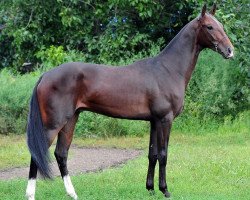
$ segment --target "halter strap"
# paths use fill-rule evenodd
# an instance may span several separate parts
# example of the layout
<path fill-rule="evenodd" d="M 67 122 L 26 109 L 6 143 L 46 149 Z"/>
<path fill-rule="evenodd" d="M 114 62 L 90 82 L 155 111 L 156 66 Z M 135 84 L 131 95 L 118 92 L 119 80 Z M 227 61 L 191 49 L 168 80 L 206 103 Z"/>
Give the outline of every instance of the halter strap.
<path fill-rule="evenodd" d="M 218 50 L 218 45 L 223 41 L 225 41 L 223 40 L 227 38 L 227 36 L 225 36 L 223 37 L 219 40 L 219 42 L 215 43 L 217 42 L 214 42 L 214 46 L 217 53 Z"/>

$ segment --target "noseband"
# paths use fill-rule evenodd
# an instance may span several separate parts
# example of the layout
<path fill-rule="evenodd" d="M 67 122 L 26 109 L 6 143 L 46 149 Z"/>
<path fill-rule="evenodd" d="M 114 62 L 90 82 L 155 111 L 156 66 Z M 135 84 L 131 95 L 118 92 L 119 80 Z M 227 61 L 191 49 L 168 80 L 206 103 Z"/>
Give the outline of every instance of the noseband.
<path fill-rule="evenodd" d="M 227 36 L 225 36 L 223 37 L 218 41 L 220 42 L 215 43 L 217 42 L 212 43 L 214 44 L 214 49 L 215 47 L 216 52 L 218 52 L 218 45 L 223 41 L 225 41 L 223 40 L 227 38 Z"/>

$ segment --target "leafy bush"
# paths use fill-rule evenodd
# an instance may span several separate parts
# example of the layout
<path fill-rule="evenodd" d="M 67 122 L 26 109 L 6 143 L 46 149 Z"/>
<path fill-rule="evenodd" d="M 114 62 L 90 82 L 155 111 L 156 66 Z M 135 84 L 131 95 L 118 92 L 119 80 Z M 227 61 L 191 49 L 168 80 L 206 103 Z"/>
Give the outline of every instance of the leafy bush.
<path fill-rule="evenodd" d="M 240 113 L 235 117 L 230 116 L 225 116 L 224 119 L 223 124 L 220 125 L 217 132 L 219 133 L 217 134 L 232 134 L 236 135 L 240 133 L 242 133 L 249 136 L 250 130 L 250 125 L 249 121 L 250 117 L 250 111 L 248 110 L 245 111 Z"/>
<path fill-rule="evenodd" d="M 50 47 L 46 49 L 45 47 L 41 48 L 41 50 L 36 53 L 35 56 L 42 61 L 41 67 L 42 69 L 42 71 L 47 71 L 63 63 L 71 62 L 84 61 L 85 59 L 83 54 L 78 51 L 74 50 L 65 51 L 63 47 L 64 46 L 55 46 L 51 45 Z"/>
<path fill-rule="evenodd" d="M 241 69 L 237 60 L 225 60 L 217 53 L 208 50 L 201 53 L 198 61 L 197 66 L 194 72 L 191 80 L 189 84 L 186 96 L 186 111 L 200 117 L 205 117 L 210 115 L 214 115 L 220 117 L 228 115 L 234 116 L 238 113 L 248 108 L 248 88 L 243 94 L 242 89 L 246 81 L 242 78 Z"/>
<path fill-rule="evenodd" d="M 148 123 L 141 121 L 137 121 L 120 119 L 116 119 L 100 115 L 95 113 L 88 112 L 84 112 L 82 113 L 81 113 L 78 121 L 76 127 L 76 136 L 91 137 L 100 137 L 121 136 L 141 136 L 148 132 L 149 130 Z"/>
<path fill-rule="evenodd" d="M 35 55 L 51 46 L 62 46 L 66 50 L 78 50 L 84 53 L 87 62 L 105 63 L 110 62 L 117 62 L 122 58 L 128 58 L 144 49 L 146 51 L 160 38 L 164 38 L 167 42 L 174 36 L 187 21 L 188 16 L 192 11 L 191 3 L 175 1 L 141 0 L 142 1 L 134 0 L 125 1 L 121 0 L 99 1 L 82 1 L 70 0 L 66 1 L 58 0 L 39 1 L 35 0 L 18 0 L 14 1 L 0 1 L 0 25 L 5 23 L 5 27 L 0 35 L 0 42 L 4 44 L 4 49 L 0 49 L 0 55 L 4 61 L 0 63 L 0 68 L 5 67 L 11 67 L 20 70 L 24 62 L 29 62 L 36 63 L 42 61 Z"/>
<path fill-rule="evenodd" d="M 33 88 L 38 78 L 38 73 L 33 73 L 21 76 L 22 75 L 13 75 L 6 70 L 2 70 L 0 73 L 0 83 L 1 87 L 0 94 L 0 132 L 5 134 L 10 133 L 14 133 L 19 134 L 24 133 L 27 119 L 28 111 L 29 98 L 30 98 L 32 92 L 32 88 Z"/>
<path fill-rule="evenodd" d="M 241 134 L 245 135 L 249 137 L 250 127 L 249 121 L 250 113 L 249 111 L 244 111 L 240 113 L 233 117 L 230 115 L 224 116 L 218 119 L 218 117 L 212 116 L 208 116 L 201 118 L 196 116 L 188 115 L 182 115 L 174 121 L 173 126 L 173 130 L 176 132 L 193 135 L 201 135 L 206 134 L 225 135 L 225 134 L 232 135 L 237 135 Z"/>

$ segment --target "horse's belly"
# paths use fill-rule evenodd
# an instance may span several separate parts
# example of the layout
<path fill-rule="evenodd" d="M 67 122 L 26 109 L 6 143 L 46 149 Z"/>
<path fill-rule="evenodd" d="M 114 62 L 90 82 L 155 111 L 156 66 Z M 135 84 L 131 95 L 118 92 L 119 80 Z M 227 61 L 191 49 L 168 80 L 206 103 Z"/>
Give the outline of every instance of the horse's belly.
<path fill-rule="evenodd" d="M 137 119 L 145 119 L 149 117 L 150 116 L 150 112 L 149 108 L 148 103 L 145 97 L 138 95 L 129 93 L 113 92 L 112 93 L 103 91 L 104 92 L 99 92 L 92 95 L 90 99 L 89 97 L 85 103 L 86 107 L 86 110 L 88 110 L 106 115 L 108 116 L 120 118 Z"/>
<path fill-rule="evenodd" d="M 88 110 L 98 113 L 108 116 L 116 118 L 131 119 L 146 120 L 150 118 L 150 114 L 149 111 L 145 110 L 140 110 L 130 109 L 132 108 L 127 109 L 127 107 L 120 107 L 119 109 L 115 108 L 105 107 L 101 107 L 94 105 L 96 106 L 91 106 Z"/>

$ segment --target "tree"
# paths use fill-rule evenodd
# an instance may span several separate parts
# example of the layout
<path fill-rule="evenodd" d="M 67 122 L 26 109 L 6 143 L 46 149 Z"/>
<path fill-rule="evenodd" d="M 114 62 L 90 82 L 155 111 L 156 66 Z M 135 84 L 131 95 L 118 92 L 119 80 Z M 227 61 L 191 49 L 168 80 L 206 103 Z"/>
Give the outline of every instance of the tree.
<path fill-rule="evenodd" d="M 46 1 L 36 0 L 16 0 L 14 1 L 2 1 L 0 4 L 1 8 L 0 15 L 1 23 L 7 24 L 5 29 L 4 29 L 0 38 L 1 43 L 5 43 L 0 52 L 0 56 L 6 61 L 1 64 L 1 68 L 9 66 L 15 67 L 18 71 L 24 62 L 39 62 L 39 58 L 35 56 L 39 51 L 47 48 L 51 45 L 57 46 L 62 45 L 66 50 L 75 49 L 81 51 L 86 55 L 87 61 L 101 63 L 116 61 L 123 57 L 128 57 L 145 49 L 146 52 L 152 44 L 157 42 L 159 38 L 164 38 L 165 41 L 169 41 L 187 21 L 189 16 L 192 11 L 192 5 L 184 1 L 142 0 L 130 0 L 126 1 L 120 0 L 89 0 L 85 1 L 79 0 L 70 0 L 66 1 L 60 0 L 50 0 Z"/>

